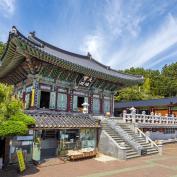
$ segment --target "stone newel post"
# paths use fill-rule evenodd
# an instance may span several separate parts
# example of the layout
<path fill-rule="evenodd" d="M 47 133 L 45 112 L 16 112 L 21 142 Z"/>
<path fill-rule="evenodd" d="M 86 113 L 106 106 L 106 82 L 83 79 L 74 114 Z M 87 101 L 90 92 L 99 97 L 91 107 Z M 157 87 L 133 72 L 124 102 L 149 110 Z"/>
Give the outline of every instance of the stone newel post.
<path fill-rule="evenodd" d="M 134 107 L 130 108 L 130 109 L 132 117 L 132 123 L 136 123 L 136 109 Z"/>
<path fill-rule="evenodd" d="M 126 117 L 127 111 L 125 109 L 123 112 L 123 122 L 126 122 Z"/>

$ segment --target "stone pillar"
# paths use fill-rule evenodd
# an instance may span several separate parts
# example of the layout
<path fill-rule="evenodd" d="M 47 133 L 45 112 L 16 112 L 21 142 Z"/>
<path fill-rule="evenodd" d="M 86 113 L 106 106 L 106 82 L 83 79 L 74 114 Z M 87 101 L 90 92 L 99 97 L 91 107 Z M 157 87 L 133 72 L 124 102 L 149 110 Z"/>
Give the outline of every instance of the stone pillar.
<path fill-rule="evenodd" d="M 125 110 L 123 110 L 123 122 L 127 123 L 126 122 L 126 117 L 127 111 Z"/>
<path fill-rule="evenodd" d="M 162 155 L 163 153 L 163 145 L 161 141 L 160 141 L 158 145 L 159 149 L 159 155 Z"/>

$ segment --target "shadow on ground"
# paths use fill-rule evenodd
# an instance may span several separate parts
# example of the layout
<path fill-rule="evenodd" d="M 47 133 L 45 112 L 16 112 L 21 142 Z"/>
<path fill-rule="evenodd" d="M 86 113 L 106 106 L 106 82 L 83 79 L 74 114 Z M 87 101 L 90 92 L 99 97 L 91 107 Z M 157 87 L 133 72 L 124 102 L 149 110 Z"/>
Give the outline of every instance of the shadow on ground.
<path fill-rule="evenodd" d="M 11 166 L 8 167 L 2 170 L 0 170 L 0 177 L 19 177 L 28 175 L 32 175 L 39 172 L 39 171 L 35 165 L 31 164 L 29 165 L 27 165 L 26 170 L 22 173 L 19 172 L 19 167 L 17 165 Z"/>

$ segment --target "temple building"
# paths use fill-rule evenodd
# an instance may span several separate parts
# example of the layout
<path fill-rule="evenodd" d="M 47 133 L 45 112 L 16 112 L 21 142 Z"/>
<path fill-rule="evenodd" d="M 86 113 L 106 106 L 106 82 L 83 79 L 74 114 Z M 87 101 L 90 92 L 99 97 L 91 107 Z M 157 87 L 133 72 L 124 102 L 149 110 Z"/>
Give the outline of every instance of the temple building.
<path fill-rule="evenodd" d="M 26 151 L 28 159 L 39 160 L 54 156 L 57 154 L 62 154 L 64 150 L 80 148 L 96 148 L 98 143 L 100 124 L 92 117 L 95 115 L 103 115 L 114 116 L 114 95 L 117 89 L 144 81 L 142 77 L 124 74 L 118 72 L 100 63 L 92 58 L 91 54 L 83 55 L 73 53 L 56 47 L 48 43 L 43 41 L 37 37 L 34 32 L 30 33 L 28 37 L 23 36 L 14 26 L 10 32 L 5 51 L 0 60 L 0 82 L 12 85 L 14 85 L 14 93 L 17 97 L 22 99 L 24 107 L 26 113 L 34 117 L 36 121 L 35 126 L 30 129 L 28 136 L 24 137 L 19 136 L 14 137 L 10 140 L 9 155 L 9 161 L 13 163 L 16 149 L 21 148 Z M 84 104 L 86 109 L 83 115 Z"/>

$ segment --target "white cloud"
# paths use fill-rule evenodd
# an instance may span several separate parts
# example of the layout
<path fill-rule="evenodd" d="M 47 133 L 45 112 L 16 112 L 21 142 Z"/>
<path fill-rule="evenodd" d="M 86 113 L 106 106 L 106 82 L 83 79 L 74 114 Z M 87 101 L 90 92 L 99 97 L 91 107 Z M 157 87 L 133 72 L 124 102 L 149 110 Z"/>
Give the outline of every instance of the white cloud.
<path fill-rule="evenodd" d="M 102 12 L 102 21 L 97 23 L 97 27 L 94 32 L 86 36 L 83 40 L 82 51 L 86 52 L 90 51 L 94 58 L 97 59 L 105 64 L 113 67 L 114 68 L 121 69 L 128 68 L 133 66 L 138 67 L 148 63 L 153 58 L 166 49 L 172 45 L 177 42 L 177 18 L 169 13 L 165 16 L 164 14 L 170 6 L 169 3 L 167 8 L 167 5 L 165 1 L 159 4 L 153 5 L 139 1 L 130 0 L 125 2 L 121 0 L 110 0 L 105 2 L 106 3 Z M 146 33 L 146 28 L 148 29 L 148 33 Z M 154 22 L 158 22 L 154 26 Z M 163 14 L 163 17 L 159 16 Z M 156 20 L 153 22 L 151 21 Z"/>
<path fill-rule="evenodd" d="M 0 0 L 0 13 L 4 15 L 5 17 L 9 17 L 10 16 L 14 13 L 15 9 L 15 1 L 17 0 Z"/>
<path fill-rule="evenodd" d="M 104 45 L 105 45 L 104 39 L 101 32 L 97 31 L 95 34 L 89 35 L 85 37 L 83 41 L 84 41 L 83 45 L 80 48 L 81 51 L 85 53 L 88 52 L 92 55 L 92 57 L 97 59 L 98 61 L 102 61 L 101 60 L 103 56 L 103 52 L 102 50 L 104 49 Z"/>
<path fill-rule="evenodd" d="M 119 0 L 112 0 L 107 2 L 105 6 L 105 10 L 104 14 L 107 24 L 108 27 L 112 35 L 119 37 L 123 35 L 128 33 L 130 35 L 134 37 L 136 37 L 141 29 L 140 28 L 140 23 L 144 20 L 144 16 L 141 15 L 141 16 L 137 13 L 141 5 L 141 3 L 136 2 L 136 5 L 134 1 L 130 1 L 125 3 L 125 1 Z M 132 7 L 133 4 L 133 9 Z"/>
<path fill-rule="evenodd" d="M 171 15 L 169 15 L 161 26 L 157 29 L 155 33 L 148 36 L 144 41 L 137 43 L 136 42 L 133 46 L 131 43 L 129 44 L 119 51 L 114 53 L 111 60 L 108 64 L 122 66 L 123 68 L 128 67 L 135 66 L 133 67 L 143 66 L 143 64 L 147 63 L 152 58 L 166 49 L 172 45 L 177 42 L 177 22 L 176 18 Z M 115 60 L 120 60 L 118 61 Z"/>

